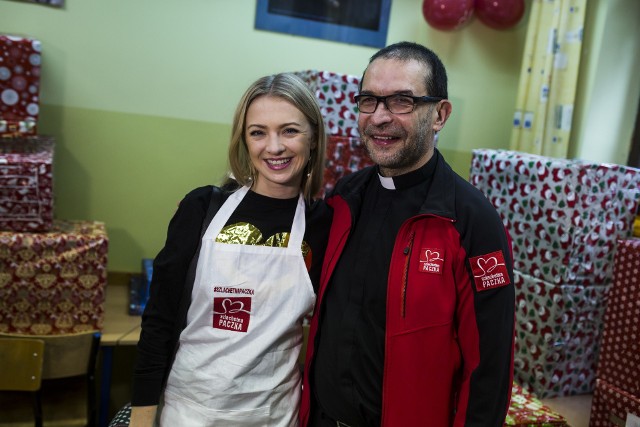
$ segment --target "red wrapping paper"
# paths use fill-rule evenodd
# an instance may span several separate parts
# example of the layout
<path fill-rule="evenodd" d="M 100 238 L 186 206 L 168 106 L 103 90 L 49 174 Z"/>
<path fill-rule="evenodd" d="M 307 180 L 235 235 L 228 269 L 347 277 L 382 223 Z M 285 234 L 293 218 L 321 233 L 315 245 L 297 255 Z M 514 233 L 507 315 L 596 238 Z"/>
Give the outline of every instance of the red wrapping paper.
<path fill-rule="evenodd" d="M 331 190 L 340 178 L 375 163 L 370 159 L 360 138 L 328 135 L 327 139 L 326 162 L 326 167 L 324 173 L 324 189 L 325 193 Z"/>
<path fill-rule="evenodd" d="M 593 397 L 589 427 L 635 426 L 640 420 L 640 398 L 633 396 L 625 391 L 613 386 L 605 381 L 598 379 L 596 385 Z M 636 421 L 636 424 L 632 424 L 630 420 Z"/>
<path fill-rule="evenodd" d="M 360 77 L 327 71 L 305 70 L 293 73 L 302 79 L 308 85 L 315 95 L 325 122 L 325 127 L 328 134 L 337 136 L 358 137 L 357 119 L 358 111 L 353 98 L 359 91 Z"/>
<path fill-rule="evenodd" d="M 561 415 L 556 413 L 550 408 L 542 404 L 543 403 L 515 382 L 512 385 L 512 395 L 510 404 L 504 426 L 515 427 L 550 427 L 554 426 L 569 427 L 566 421 Z"/>
<path fill-rule="evenodd" d="M 604 319 L 604 326 L 597 372 L 598 378 L 635 396 L 640 398 L 640 239 L 619 240 L 614 265 L 614 280 L 608 296 L 608 301 Z"/>
<path fill-rule="evenodd" d="M 0 232 L 0 332 L 27 334 L 59 334 L 103 329 L 105 290 L 107 275 L 107 262 L 108 240 L 104 223 L 80 221 L 54 221 L 52 231 L 44 233 L 30 233 Z"/>
<path fill-rule="evenodd" d="M 53 138 L 41 136 L 6 138 L 0 138 L 0 230 L 41 232 L 50 230 L 53 218 L 53 179 L 52 166 L 54 150 L 54 142 Z"/>
<path fill-rule="evenodd" d="M 32 135 L 36 134 L 36 127 L 39 111 L 39 99 L 41 56 L 41 44 L 38 40 L 28 37 L 0 34 L 0 136 L 9 136 Z"/>

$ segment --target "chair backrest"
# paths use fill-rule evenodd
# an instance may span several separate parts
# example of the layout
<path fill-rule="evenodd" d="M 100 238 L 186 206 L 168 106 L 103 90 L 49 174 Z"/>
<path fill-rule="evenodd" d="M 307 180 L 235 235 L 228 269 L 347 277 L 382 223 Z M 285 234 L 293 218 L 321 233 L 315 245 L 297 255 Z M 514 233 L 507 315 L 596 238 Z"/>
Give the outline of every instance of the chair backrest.
<path fill-rule="evenodd" d="M 42 380 L 72 377 L 82 375 L 92 374 L 95 368 L 97 354 L 100 338 L 100 333 L 96 331 L 88 331 L 74 334 L 50 335 L 34 335 L 0 334 L 0 338 L 4 338 L 14 340 L 20 340 L 29 339 L 42 341 L 44 344 L 44 354 L 42 370 Z"/>
<path fill-rule="evenodd" d="M 0 338 L 0 367 L 3 372 L 0 376 L 0 390 L 5 391 L 35 391 L 40 389 L 42 376 L 44 351 L 45 342 L 39 339 L 27 338 Z"/>

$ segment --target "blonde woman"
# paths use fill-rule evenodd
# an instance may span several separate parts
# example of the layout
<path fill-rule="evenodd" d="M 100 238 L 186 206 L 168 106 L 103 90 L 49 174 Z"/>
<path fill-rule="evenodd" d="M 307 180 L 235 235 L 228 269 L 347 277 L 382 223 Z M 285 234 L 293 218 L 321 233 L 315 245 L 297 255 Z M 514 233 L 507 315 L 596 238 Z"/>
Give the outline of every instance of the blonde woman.
<path fill-rule="evenodd" d="M 313 95 L 304 83 L 291 73 L 260 78 L 247 89 L 236 110 L 229 150 L 230 170 L 234 178 L 221 187 L 201 187 L 187 194 L 169 225 L 166 244 L 155 259 L 149 300 L 142 318 L 142 331 L 134 377 L 131 426 L 151 426 L 157 417 L 161 426 L 297 426 L 301 381 L 297 360 L 302 344 L 302 318 L 313 309 L 315 298 L 314 285 L 318 280 L 331 216 L 327 206 L 312 199 L 320 191 L 324 164 L 325 134 L 322 117 Z M 162 395 L 165 404 L 157 406 Z"/>

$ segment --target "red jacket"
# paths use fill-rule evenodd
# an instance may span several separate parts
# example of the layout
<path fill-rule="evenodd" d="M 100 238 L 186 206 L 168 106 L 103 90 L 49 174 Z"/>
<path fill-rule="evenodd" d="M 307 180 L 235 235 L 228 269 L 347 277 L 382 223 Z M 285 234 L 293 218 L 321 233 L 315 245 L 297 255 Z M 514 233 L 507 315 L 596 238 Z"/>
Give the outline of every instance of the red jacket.
<path fill-rule="evenodd" d="M 502 426 L 509 406 L 513 368 L 514 322 L 514 291 L 511 246 L 500 217 L 482 193 L 452 171 L 436 150 L 437 164 L 429 193 L 419 213 L 405 222 L 398 233 L 390 263 L 387 291 L 385 350 L 382 398 L 382 427 L 419 426 L 439 427 L 452 426 Z M 376 168 L 369 168 L 342 179 L 327 201 L 335 211 L 321 277 L 317 303 L 310 327 L 300 415 L 302 427 L 306 426 L 309 418 L 310 393 L 309 374 L 313 360 L 320 309 L 327 286 L 359 212 L 359 200 L 370 179 L 377 179 Z"/>

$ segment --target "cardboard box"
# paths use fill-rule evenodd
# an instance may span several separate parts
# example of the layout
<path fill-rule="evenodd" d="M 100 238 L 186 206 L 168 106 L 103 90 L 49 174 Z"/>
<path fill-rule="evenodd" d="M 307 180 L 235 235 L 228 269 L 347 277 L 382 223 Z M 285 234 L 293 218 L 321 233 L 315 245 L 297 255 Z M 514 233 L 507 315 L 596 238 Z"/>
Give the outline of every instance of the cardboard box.
<path fill-rule="evenodd" d="M 107 270 L 108 239 L 104 223 L 81 221 L 61 221 L 55 220 L 51 231 L 43 233 L 0 232 L 0 331 L 4 333 L 37 334 L 59 334 L 103 329 L 104 307 Z"/>
<path fill-rule="evenodd" d="M 618 388 L 598 378 L 592 401 L 589 427 L 635 427 L 640 425 L 640 398 L 633 396 L 625 391 Z"/>
<path fill-rule="evenodd" d="M 51 230 L 53 217 L 53 174 L 52 167 L 54 151 L 54 141 L 52 137 L 38 136 L 31 137 L 0 138 L 0 230 L 40 232 Z"/>
<path fill-rule="evenodd" d="M 604 330 L 602 336 L 601 348 L 597 371 L 598 378 L 635 396 L 640 398 L 640 239 L 619 240 L 615 259 L 613 284 L 608 295 L 608 299 L 606 311 L 604 318 Z"/>
<path fill-rule="evenodd" d="M 40 106 L 39 100 L 41 57 L 41 42 L 33 38 L 14 35 L 0 34 L 0 136 L 14 136 L 35 135 Z"/>

